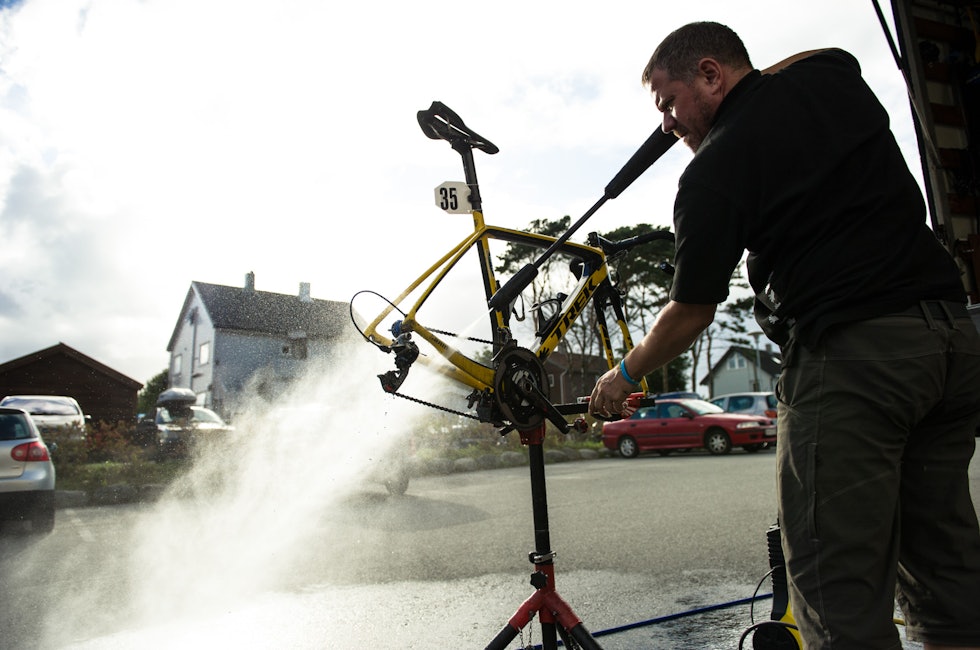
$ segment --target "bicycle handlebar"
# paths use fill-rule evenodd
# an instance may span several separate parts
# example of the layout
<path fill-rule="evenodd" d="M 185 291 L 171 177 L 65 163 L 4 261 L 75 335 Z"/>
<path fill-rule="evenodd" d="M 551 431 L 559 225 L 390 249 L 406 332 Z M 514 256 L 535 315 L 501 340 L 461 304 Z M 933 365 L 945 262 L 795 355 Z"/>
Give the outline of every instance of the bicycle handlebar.
<path fill-rule="evenodd" d="M 614 242 L 603 237 L 595 233 L 590 233 L 589 238 L 589 244 L 593 246 L 601 248 L 607 256 L 631 249 L 635 247 L 652 241 L 661 240 L 674 242 L 675 237 L 672 232 L 664 230 L 655 230 L 650 232 Z"/>
<path fill-rule="evenodd" d="M 538 267 L 532 262 L 523 267 L 502 286 L 497 291 L 487 303 L 492 309 L 505 310 L 517 297 L 520 293 L 530 285 L 538 274 Z M 674 241 L 676 236 L 669 231 L 655 230 L 648 233 L 638 235 L 614 242 L 595 233 L 590 233 L 588 239 L 589 245 L 600 248 L 608 256 L 618 253 L 655 240 Z M 540 257 L 538 261 L 548 259 L 546 253 Z"/>

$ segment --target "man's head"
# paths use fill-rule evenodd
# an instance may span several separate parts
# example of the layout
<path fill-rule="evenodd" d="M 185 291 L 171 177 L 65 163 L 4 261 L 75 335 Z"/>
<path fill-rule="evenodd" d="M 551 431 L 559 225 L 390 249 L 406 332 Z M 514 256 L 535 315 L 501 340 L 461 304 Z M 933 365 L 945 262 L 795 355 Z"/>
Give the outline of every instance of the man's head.
<path fill-rule="evenodd" d="M 650 88 L 658 109 L 663 113 L 663 129 L 682 139 L 695 152 L 709 131 L 718 108 L 725 96 L 752 67 L 748 53 L 738 35 L 726 26 L 711 21 L 687 24 L 668 35 L 655 51 L 643 72 L 642 83 Z"/>

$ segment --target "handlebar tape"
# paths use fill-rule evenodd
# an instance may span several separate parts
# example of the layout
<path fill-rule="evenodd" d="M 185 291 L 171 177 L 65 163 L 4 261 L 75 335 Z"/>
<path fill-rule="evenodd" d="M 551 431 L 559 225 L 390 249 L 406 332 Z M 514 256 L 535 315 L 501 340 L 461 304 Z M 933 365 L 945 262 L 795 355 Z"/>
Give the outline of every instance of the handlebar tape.
<path fill-rule="evenodd" d="M 615 199 L 668 150 L 678 139 L 671 133 L 664 133 L 661 128 L 657 128 L 640 147 L 605 188 L 605 197 L 609 199 Z"/>
<path fill-rule="evenodd" d="M 590 244 L 600 247 L 608 256 L 625 250 L 629 250 L 637 246 L 653 241 L 659 240 L 675 242 L 675 235 L 671 232 L 667 230 L 654 230 L 649 232 L 617 241 L 611 241 L 594 233 L 590 234 Z"/>

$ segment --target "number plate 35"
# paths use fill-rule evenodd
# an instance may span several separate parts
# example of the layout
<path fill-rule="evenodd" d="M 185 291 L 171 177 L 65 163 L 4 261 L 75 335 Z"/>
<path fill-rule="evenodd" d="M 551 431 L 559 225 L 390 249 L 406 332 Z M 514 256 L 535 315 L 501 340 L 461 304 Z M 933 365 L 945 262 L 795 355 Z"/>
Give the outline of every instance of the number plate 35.
<path fill-rule="evenodd" d="M 436 206 L 449 213 L 456 214 L 463 214 L 472 212 L 472 207 L 469 200 L 470 192 L 468 185 L 464 182 L 454 182 L 450 181 L 437 186 L 434 190 Z"/>

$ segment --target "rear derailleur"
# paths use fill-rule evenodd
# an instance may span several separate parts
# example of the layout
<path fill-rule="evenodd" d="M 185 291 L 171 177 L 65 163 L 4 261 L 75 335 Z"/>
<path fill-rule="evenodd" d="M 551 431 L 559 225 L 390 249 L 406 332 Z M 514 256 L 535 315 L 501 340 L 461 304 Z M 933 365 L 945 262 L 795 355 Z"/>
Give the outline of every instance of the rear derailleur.
<path fill-rule="evenodd" d="M 411 332 L 401 331 L 402 321 L 399 320 L 392 324 L 390 331 L 395 337 L 390 346 L 379 346 L 382 351 L 395 354 L 395 361 L 396 369 L 378 375 L 383 389 L 386 393 L 395 393 L 407 377 L 409 369 L 419 355 L 419 348 L 411 339 Z"/>

